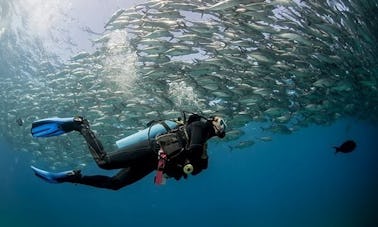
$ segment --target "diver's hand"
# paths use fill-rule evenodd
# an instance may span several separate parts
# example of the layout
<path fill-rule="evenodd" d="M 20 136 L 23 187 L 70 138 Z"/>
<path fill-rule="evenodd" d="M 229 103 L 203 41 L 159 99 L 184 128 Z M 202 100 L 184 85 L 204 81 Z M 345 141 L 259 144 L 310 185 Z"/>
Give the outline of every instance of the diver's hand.
<path fill-rule="evenodd" d="M 200 159 L 194 162 L 192 162 L 192 163 L 194 167 L 194 171 L 193 169 L 192 175 L 196 175 L 203 171 L 204 170 L 208 168 L 208 158 L 204 159 Z"/>

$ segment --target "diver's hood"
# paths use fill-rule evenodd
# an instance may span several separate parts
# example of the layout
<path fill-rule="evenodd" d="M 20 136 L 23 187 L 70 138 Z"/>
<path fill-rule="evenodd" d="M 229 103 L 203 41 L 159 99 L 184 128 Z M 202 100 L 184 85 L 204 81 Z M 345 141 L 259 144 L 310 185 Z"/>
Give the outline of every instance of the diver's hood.
<path fill-rule="evenodd" d="M 222 117 L 220 117 L 216 116 L 212 118 L 211 121 L 212 124 L 216 135 L 220 138 L 224 138 L 226 133 L 225 134 L 227 125 Z"/>
<path fill-rule="evenodd" d="M 214 130 L 215 135 L 219 137 L 220 138 L 224 138 L 226 134 L 226 128 L 227 126 L 225 121 L 222 117 L 216 116 L 212 116 L 209 118 L 205 117 L 195 113 L 184 111 L 183 112 L 184 121 L 186 121 L 188 125 L 189 124 L 196 121 L 202 121 L 202 120 L 206 121 L 212 125 Z M 190 113 L 191 114 L 188 119 L 187 121 L 186 118 L 186 113 Z"/>

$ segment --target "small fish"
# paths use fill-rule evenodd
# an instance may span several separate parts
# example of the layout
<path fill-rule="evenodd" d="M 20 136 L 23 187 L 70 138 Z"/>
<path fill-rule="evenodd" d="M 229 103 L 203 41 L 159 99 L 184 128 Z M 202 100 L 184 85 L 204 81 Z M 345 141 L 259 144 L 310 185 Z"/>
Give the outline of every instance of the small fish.
<path fill-rule="evenodd" d="M 229 146 L 232 152 L 233 149 L 242 149 L 250 147 L 254 145 L 255 143 L 255 141 L 253 140 L 244 140 L 246 141 L 241 141 L 235 144 L 236 145 Z"/>
<path fill-rule="evenodd" d="M 201 10 L 218 11 L 226 10 L 238 5 L 239 3 L 236 1 L 230 0 L 226 0 L 217 3 L 209 7 L 202 7 L 198 8 Z"/>
<path fill-rule="evenodd" d="M 267 142 L 272 141 L 272 138 L 268 136 L 262 136 L 264 137 L 260 137 L 259 139 L 264 142 Z"/>
<path fill-rule="evenodd" d="M 125 9 L 118 9 L 111 17 L 107 23 L 106 23 L 104 27 L 106 27 L 117 19 L 121 14 L 125 12 Z"/>
<path fill-rule="evenodd" d="M 353 151 L 356 147 L 356 143 L 352 140 L 349 140 L 345 141 L 342 145 L 338 147 L 334 146 L 335 150 L 335 153 L 340 152 L 345 153 L 349 153 Z"/>
<path fill-rule="evenodd" d="M 20 126 L 24 125 L 23 124 L 23 120 L 20 118 L 19 117 L 16 121 L 16 123 Z"/>

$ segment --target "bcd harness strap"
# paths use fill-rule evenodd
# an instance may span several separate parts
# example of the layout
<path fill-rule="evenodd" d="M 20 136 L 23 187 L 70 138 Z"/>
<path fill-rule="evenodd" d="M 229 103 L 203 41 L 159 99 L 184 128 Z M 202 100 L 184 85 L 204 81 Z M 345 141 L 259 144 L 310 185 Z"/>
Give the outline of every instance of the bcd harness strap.
<path fill-rule="evenodd" d="M 165 166 L 167 162 L 176 157 L 182 152 L 184 151 L 188 141 L 188 136 L 185 127 L 182 123 L 178 128 L 171 129 L 163 122 L 158 122 L 161 124 L 167 129 L 167 133 L 160 135 L 156 136 L 155 140 L 160 147 L 158 154 L 158 161 L 157 172 L 154 180 L 155 184 L 160 185 L 165 183 L 164 174 L 163 176 Z M 166 128 L 164 124 L 167 126 Z"/>

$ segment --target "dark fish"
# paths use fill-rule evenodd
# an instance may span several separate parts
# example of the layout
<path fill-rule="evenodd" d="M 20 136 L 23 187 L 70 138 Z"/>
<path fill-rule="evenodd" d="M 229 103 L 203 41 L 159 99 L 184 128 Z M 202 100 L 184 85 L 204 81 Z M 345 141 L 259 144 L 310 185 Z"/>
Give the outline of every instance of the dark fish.
<path fill-rule="evenodd" d="M 335 153 L 339 152 L 346 153 L 352 152 L 356 147 L 356 143 L 352 140 L 348 140 L 344 142 L 341 146 L 337 147 L 336 146 L 334 147 L 336 151 L 335 152 Z"/>
<path fill-rule="evenodd" d="M 23 124 L 23 120 L 20 118 L 19 117 L 16 121 L 16 123 L 20 126 L 24 125 Z"/>

